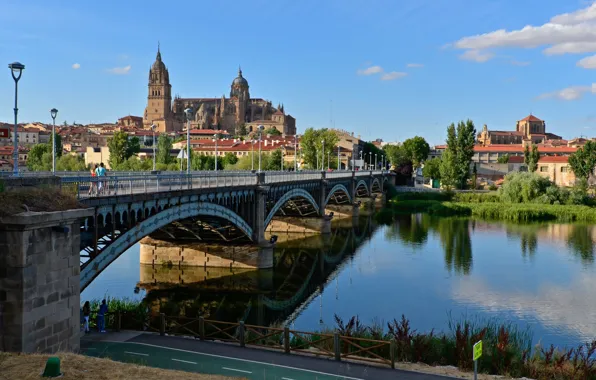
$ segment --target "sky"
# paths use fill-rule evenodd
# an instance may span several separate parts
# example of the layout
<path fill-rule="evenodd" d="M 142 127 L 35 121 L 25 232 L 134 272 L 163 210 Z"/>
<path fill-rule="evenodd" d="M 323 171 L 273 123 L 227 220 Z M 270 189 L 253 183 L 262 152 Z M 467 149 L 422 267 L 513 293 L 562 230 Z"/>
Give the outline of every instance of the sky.
<path fill-rule="evenodd" d="M 283 103 L 286 112 L 297 118 L 298 131 L 332 126 L 350 131 L 367 140 L 401 141 L 419 134 L 433 144 L 443 143 L 448 124 L 470 118 L 479 130 L 485 125 L 494 130 L 514 130 L 516 121 L 531 113 L 546 121 L 547 131 L 567 138 L 596 135 L 596 2 L 581 0 L 282 0 L 159 1 L 147 0 L 114 1 L 2 0 L 0 19 L 0 62 L 20 61 L 26 66 L 19 84 L 19 121 L 51 122 L 49 109 L 58 108 L 57 122 L 82 123 L 114 122 L 127 114 L 142 116 L 146 104 L 148 73 L 160 42 L 162 57 L 169 70 L 173 93 L 185 97 L 227 97 L 240 64 L 250 87 L 251 96 L 271 100 L 274 104 Z M 13 122 L 14 82 L 7 67 L 0 74 L 0 121 Z"/>

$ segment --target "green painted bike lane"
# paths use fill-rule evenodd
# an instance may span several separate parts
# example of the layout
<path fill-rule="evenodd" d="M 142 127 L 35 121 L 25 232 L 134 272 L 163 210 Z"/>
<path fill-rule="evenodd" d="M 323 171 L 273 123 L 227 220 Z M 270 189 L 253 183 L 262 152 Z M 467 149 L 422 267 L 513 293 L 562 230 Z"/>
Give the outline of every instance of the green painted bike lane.
<path fill-rule="evenodd" d="M 214 374 L 258 380 L 361 380 L 357 378 L 340 376 L 278 365 L 203 353 L 187 351 L 171 348 L 148 345 L 140 343 L 116 342 L 107 342 L 95 342 L 82 349 L 83 353 L 89 356 L 109 358 L 116 361 L 132 363 L 166 369 L 171 369 L 208 374 Z"/>

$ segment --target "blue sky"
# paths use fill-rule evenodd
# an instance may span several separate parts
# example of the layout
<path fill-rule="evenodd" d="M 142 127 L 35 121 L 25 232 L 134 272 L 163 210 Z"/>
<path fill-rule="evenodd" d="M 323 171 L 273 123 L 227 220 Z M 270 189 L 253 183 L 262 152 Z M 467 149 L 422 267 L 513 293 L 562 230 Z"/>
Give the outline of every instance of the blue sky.
<path fill-rule="evenodd" d="M 547 121 L 547 130 L 569 138 L 581 135 L 595 136 L 596 114 L 593 89 L 596 47 L 596 5 L 581 0 L 348 0 L 154 1 L 98 1 L 3 0 L 0 15 L 0 62 L 20 61 L 27 66 L 19 85 L 20 120 L 50 122 L 49 108 L 59 108 L 58 120 L 82 123 L 113 121 L 128 114 L 142 115 L 146 101 L 148 69 L 154 60 L 159 40 L 163 58 L 169 69 L 173 92 L 185 97 L 216 97 L 226 94 L 240 64 L 250 85 L 251 95 L 285 103 L 285 110 L 297 118 L 299 131 L 309 127 L 329 127 L 333 118 L 335 127 L 350 130 L 366 139 L 400 140 L 420 134 L 432 143 L 443 143 L 447 124 L 470 117 L 480 130 L 485 123 L 492 129 L 513 130 L 516 121 L 532 113 Z M 14 85 L 7 66 L 0 78 L 0 121 L 12 121 Z"/>

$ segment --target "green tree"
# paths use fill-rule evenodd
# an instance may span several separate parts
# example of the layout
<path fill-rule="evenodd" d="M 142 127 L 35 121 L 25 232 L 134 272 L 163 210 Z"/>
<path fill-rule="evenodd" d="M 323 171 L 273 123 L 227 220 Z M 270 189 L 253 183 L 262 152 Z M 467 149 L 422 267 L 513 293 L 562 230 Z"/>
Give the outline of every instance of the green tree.
<path fill-rule="evenodd" d="M 446 149 L 442 156 L 440 164 L 440 171 L 441 184 L 445 189 L 450 190 L 457 186 L 457 179 L 456 166 L 457 166 L 455 153 L 452 152 L 452 150 Z"/>
<path fill-rule="evenodd" d="M 161 134 L 158 138 L 157 145 L 156 150 L 157 148 L 156 157 L 156 162 L 167 165 L 173 161 L 170 153 L 173 146 L 172 139 L 169 135 L 165 134 Z"/>
<path fill-rule="evenodd" d="M 332 154 L 339 140 L 338 136 L 333 130 L 325 129 L 320 129 L 316 130 L 312 128 L 308 128 L 305 132 L 300 142 L 302 150 L 302 157 L 306 166 L 312 169 L 319 169 L 323 167 L 322 160 L 324 156 L 326 162 L 329 153 Z M 324 152 L 323 150 L 323 146 L 324 144 Z"/>
<path fill-rule="evenodd" d="M 439 158 L 434 158 L 424 162 L 423 172 L 423 176 L 427 178 L 436 179 L 441 179 L 440 166 L 441 168 L 441 159 Z"/>
<path fill-rule="evenodd" d="M 576 177 L 581 179 L 588 180 L 589 176 L 593 173 L 596 166 L 596 143 L 592 141 L 587 141 L 585 145 L 577 150 L 576 152 L 569 156 L 568 162 Z"/>
<path fill-rule="evenodd" d="M 108 139 L 108 146 L 110 153 L 109 163 L 111 168 L 117 168 L 130 157 L 140 151 L 140 143 L 138 137 L 129 138 L 128 134 L 122 130 L 114 133 L 113 137 Z"/>
<path fill-rule="evenodd" d="M 540 156 L 537 145 L 536 147 L 533 143 L 531 151 L 527 144 L 524 150 L 524 162 L 527 166 L 529 172 L 535 172 L 537 169 L 538 159 L 539 161 Z"/>
<path fill-rule="evenodd" d="M 44 155 L 50 152 L 49 150 L 50 146 L 47 144 L 35 144 L 30 150 L 28 155 L 26 164 L 30 171 L 46 171 L 51 170 L 51 157 L 49 162 L 43 160 Z"/>
<path fill-rule="evenodd" d="M 275 149 L 269 156 L 267 160 L 267 164 L 264 170 L 273 171 L 280 171 L 281 169 L 282 161 L 282 157 L 283 157 L 281 149 Z"/>
<path fill-rule="evenodd" d="M 60 135 L 59 134 L 55 134 L 56 142 L 56 156 L 57 158 L 61 156 L 62 156 L 63 150 L 62 139 Z M 52 145 L 54 137 L 54 135 L 50 133 L 49 147 L 49 151 L 52 152 Z"/>
<path fill-rule="evenodd" d="M 456 160 L 457 166 L 456 171 L 459 188 L 463 189 L 465 188 L 470 175 L 470 166 L 474 153 L 474 147 L 476 135 L 476 130 L 472 121 L 468 119 L 466 122 L 460 121 L 457 128 L 457 139 Z"/>
<path fill-rule="evenodd" d="M 410 161 L 405 151 L 402 146 L 394 145 L 385 145 L 383 148 L 384 154 L 392 165 L 396 167 L 410 163 Z"/>
<path fill-rule="evenodd" d="M 240 137 L 246 136 L 248 132 L 247 131 L 246 125 L 243 122 L 237 129 L 237 135 Z"/>
<path fill-rule="evenodd" d="M 501 164 L 505 164 L 509 162 L 510 155 L 509 154 L 505 154 L 505 155 L 498 157 L 497 162 L 497 163 Z"/>
<path fill-rule="evenodd" d="M 270 128 L 265 130 L 264 131 L 264 135 L 277 136 L 281 136 L 282 134 L 280 131 L 273 127 Z"/>
<path fill-rule="evenodd" d="M 223 161 L 223 165 L 222 166 L 224 169 L 228 167 L 229 166 L 235 165 L 238 161 L 238 160 L 237 156 L 233 153 L 231 152 L 227 152 L 224 157 L 222 161 Z"/>
<path fill-rule="evenodd" d="M 408 139 L 403 142 L 403 149 L 406 155 L 411 161 L 414 167 L 415 168 L 420 167 L 422 162 L 427 159 L 428 155 L 430 151 L 430 147 L 424 138 L 419 136 L 415 136 L 415 137 Z"/>

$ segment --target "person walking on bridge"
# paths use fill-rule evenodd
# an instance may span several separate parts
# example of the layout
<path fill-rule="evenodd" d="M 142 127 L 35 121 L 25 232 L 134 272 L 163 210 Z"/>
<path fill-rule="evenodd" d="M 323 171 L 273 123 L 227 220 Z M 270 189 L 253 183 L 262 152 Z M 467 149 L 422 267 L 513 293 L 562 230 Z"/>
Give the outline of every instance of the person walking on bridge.
<path fill-rule="evenodd" d="M 82 310 L 83 314 L 84 324 L 84 328 L 85 334 L 88 334 L 90 332 L 89 325 L 89 319 L 91 310 L 89 301 L 86 301 L 84 305 Z"/>
<path fill-rule="evenodd" d="M 106 170 L 104 166 L 103 161 L 97 169 L 96 168 L 96 173 L 97 177 L 105 177 L 106 175 Z M 99 181 L 98 184 L 98 194 L 101 193 L 103 193 L 103 181 Z M 102 178 L 97 178 L 100 179 Z"/>
<path fill-rule="evenodd" d="M 99 332 L 104 333 L 106 332 L 105 327 L 105 315 L 108 311 L 108 307 L 106 303 L 106 300 L 104 299 L 101 304 L 99 308 L 98 315 L 98 328 Z"/>

